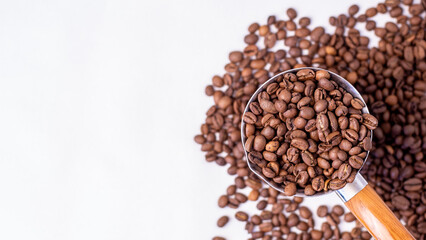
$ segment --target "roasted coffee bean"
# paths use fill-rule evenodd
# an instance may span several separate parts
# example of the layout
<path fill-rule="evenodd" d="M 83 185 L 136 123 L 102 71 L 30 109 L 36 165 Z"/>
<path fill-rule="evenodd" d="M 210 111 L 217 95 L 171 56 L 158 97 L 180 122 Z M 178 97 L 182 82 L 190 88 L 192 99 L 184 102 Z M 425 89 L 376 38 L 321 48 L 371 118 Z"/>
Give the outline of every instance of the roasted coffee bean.
<path fill-rule="evenodd" d="M 341 216 L 345 213 L 343 212 L 345 212 L 343 207 L 339 205 L 336 205 L 332 207 L 332 211 L 330 211 L 340 217 Z"/>
<path fill-rule="evenodd" d="M 223 216 L 219 218 L 217 222 L 217 226 L 219 227 L 223 227 L 228 223 L 229 219 L 229 217 L 225 216 Z"/>
<path fill-rule="evenodd" d="M 303 81 L 310 80 L 315 78 L 315 72 L 313 70 L 309 69 L 302 69 L 304 70 L 299 70 L 296 75 L 298 79 L 298 80 Z"/>
<path fill-rule="evenodd" d="M 404 180 L 403 186 L 406 191 L 419 191 L 423 188 L 423 184 L 421 179 L 417 178 L 411 178 L 405 181 Z"/>
<path fill-rule="evenodd" d="M 292 183 L 290 183 L 286 185 L 284 189 L 284 194 L 287 196 L 291 196 L 295 194 L 297 190 L 296 184 Z"/>
<path fill-rule="evenodd" d="M 349 159 L 349 165 L 355 169 L 360 169 L 362 167 L 363 163 L 363 159 L 361 157 L 357 156 L 351 156 Z"/>
<path fill-rule="evenodd" d="M 308 140 L 306 140 L 302 138 L 295 138 L 291 140 L 291 145 L 303 151 L 308 149 L 309 145 L 307 141 Z"/>
<path fill-rule="evenodd" d="M 364 114 L 362 115 L 363 117 L 363 125 L 365 125 L 368 129 L 373 130 L 378 126 L 378 122 L 377 118 L 376 118 L 370 114 Z"/>
<path fill-rule="evenodd" d="M 328 186 L 330 190 L 337 190 L 342 188 L 346 185 L 346 181 L 339 179 L 334 179 L 330 181 Z"/>
<path fill-rule="evenodd" d="M 317 215 L 320 217 L 325 217 L 328 213 L 328 207 L 324 205 L 322 205 L 318 207 L 317 211 Z"/>
<path fill-rule="evenodd" d="M 314 190 L 318 192 L 323 190 L 325 186 L 325 184 L 324 177 L 322 176 L 318 176 L 314 178 L 313 178 L 312 182 L 312 186 Z"/>
<path fill-rule="evenodd" d="M 252 124 L 256 123 L 257 119 L 256 115 L 250 112 L 248 112 L 244 114 L 244 119 L 243 117 L 244 122 L 246 122 L 248 124 Z"/>
<path fill-rule="evenodd" d="M 248 214 L 242 211 L 238 211 L 237 213 L 236 211 L 235 217 L 237 220 L 242 221 L 247 221 L 248 219 Z"/>
<path fill-rule="evenodd" d="M 346 180 L 350 175 L 352 171 L 352 167 L 348 164 L 347 163 L 343 163 L 342 166 L 341 164 L 338 170 L 338 178 L 342 180 Z"/>
<path fill-rule="evenodd" d="M 222 208 L 224 208 L 228 203 L 228 196 L 224 195 L 223 195 L 219 198 L 218 202 L 218 206 Z"/>

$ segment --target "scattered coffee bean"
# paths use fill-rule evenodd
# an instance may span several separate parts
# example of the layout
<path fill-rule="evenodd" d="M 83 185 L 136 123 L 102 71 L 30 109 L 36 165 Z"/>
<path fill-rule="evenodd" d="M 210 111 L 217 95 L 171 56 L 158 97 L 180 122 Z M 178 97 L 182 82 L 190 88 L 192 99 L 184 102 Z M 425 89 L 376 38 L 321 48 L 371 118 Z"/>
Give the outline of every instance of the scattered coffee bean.
<path fill-rule="evenodd" d="M 219 218 L 217 222 L 217 226 L 219 227 L 223 227 L 228 223 L 229 219 L 229 217 L 225 216 L 223 216 Z"/>

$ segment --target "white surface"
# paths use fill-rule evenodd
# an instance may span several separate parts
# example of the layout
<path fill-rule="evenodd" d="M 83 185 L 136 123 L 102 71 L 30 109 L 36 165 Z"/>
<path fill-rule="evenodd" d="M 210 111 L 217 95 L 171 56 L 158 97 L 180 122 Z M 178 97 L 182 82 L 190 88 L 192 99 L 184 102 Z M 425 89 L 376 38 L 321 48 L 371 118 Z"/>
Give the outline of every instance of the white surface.
<path fill-rule="evenodd" d="M 232 181 L 224 168 L 205 162 L 203 154 L 193 140 L 213 99 L 204 96 L 204 89 L 213 75 L 223 73 L 229 51 L 242 49 L 247 26 L 254 21 L 264 22 L 271 13 L 283 18 L 287 7 L 296 7 L 300 16 L 312 16 L 312 25 L 327 25 L 329 16 L 346 12 L 351 1 L 330 0 L 324 1 L 284 1 L 280 0 L 266 1 L 260 5 L 258 0 L 242 1 L 90 1 L 0 1 L 0 239 L 181 239 L 208 239 L 218 234 L 234 239 L 246 238 L 244 224 L 232 219 L 226 228 L 217 230 L 216 219 L 223 214 L 233 214 L 234 210 L 225 210 L 217 208 L 217 199 Z M 323 199 L 310 199 L 309 206 L 338 201 L 336 196 Z M 363 0 L 359 4 L 370 7 L 372 1 Z"/>

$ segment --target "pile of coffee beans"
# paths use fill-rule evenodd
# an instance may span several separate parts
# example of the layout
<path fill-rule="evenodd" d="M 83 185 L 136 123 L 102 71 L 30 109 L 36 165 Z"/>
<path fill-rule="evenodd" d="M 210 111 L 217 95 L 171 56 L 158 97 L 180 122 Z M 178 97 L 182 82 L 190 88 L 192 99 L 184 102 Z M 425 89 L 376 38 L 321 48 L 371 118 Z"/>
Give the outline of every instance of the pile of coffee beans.
<path fill-rule="evenodd" d="M 287 17 L 280 19 L 276 16 L 269 16 L 265 24 L 254 23 L 249 26 L 248 33 L 244 38 L 245 46 L 239 51 L 234 51 L 229 54 L 229 62 L 225 66 L 225 74 L 213 76 L 212 83 L 205 88 L 206 95 L 213 97 L 214 105 L 207 111 L 205 123 L 201 125 L 201 133 L 195 137 L 195 141 L 200 144 L 206 160 L 227 167 L 228 174 L 235 176 L 235 182 L 225 190 L 218 203 L 220 207 L 237 208 L 249 200 L 257 203 L 258 214 L 246 215 L 246 229 L 253 239 L 331 239 L 369 239 L 370 235 L 358 225 L 350 232 L 340 232 L 339 227 L 340 220 L 336 211 L 327 212 L 325 217 L 327 221 L 319 228 L 302 217 L 300 203 L 304 200 L 297 197 L 289 199 L 260 181 L 257 176 L 248 169 L 240 133 L 243 111 L 249 99 L 259 86 L 271 77 L 283 71 L 306 66 L 319 67 L 338 74 L 353 84 L 362 95 L 371 112 L 378 120 L 379 126 L 374 130 L 372 148 L 369 158 L 362 170 L 363 174 L 389 207 L 404 224 L 416 239 L 425 239 L 426 233 L 426 163 L 424 159 L 426 152 L 426 79 L 425 2 L 417 3 L 412 0 L 387 0 L 362 12 L 354 5 L 349 8 L 347 13 L 330 17 L 330 25 L 335 27 L 334 32 L 328 34 L 322 26 L 311 27 L 309 17 L 299 17 L 294 9 L 287 9 Z M 377 46 L 372 46 L 369 38 L 360 34 L 359 30 L 364 28 L 374 33 L 379 40 Z M 384 14 L 393 19 L 382 26 L 373 21 L 375 16 L 379 17 Z M 246 188 L 251 190 L 247 196 L 241 191 Z M 344 220 L 352 220 L 352 216 L 344 214 Z"/>
<path fill-rule="evenodd" d="M 254 170 L 284 191 L 285 195 L 290 196 L 294 195 L 298 189 L 303 189 L 305 195 L 313 195 L 317 192 L 340 189 L 345 186 L 347 182 L 353 182 L 358 171 L 362 166 L 368 151 L 372 149 L 371 132 L 378 126 L 378 120 L 373 116 L 361 111 L 365 106 L 362 100 L 355 97 L 331 79 L 330 73 L 325 70 L 301 69 L 294 73 L 290 72 L 278 76 L 268 82 L 249 105 L 248 111 L 243 115 L 245 138 L 245 149 L 248 153 L 248 160 L 254 164 Z"/>

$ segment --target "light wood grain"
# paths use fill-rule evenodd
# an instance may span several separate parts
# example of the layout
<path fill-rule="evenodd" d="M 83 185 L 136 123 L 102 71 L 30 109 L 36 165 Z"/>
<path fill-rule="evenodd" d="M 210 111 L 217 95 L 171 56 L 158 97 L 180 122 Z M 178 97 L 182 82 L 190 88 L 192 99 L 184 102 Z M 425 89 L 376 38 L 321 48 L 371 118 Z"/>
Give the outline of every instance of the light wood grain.
<path fill-rule="evenodd" d="M 368 230 L 373 237 L 377 239 L 384 240 L 398 239 L 399 240 L 409 240 L 414 238 L 404 226 L 400 222 L 392 212 L 377 194 L 371 186 L 368 185 L 347 202 L 345 204 L 357 218 Z"/>

